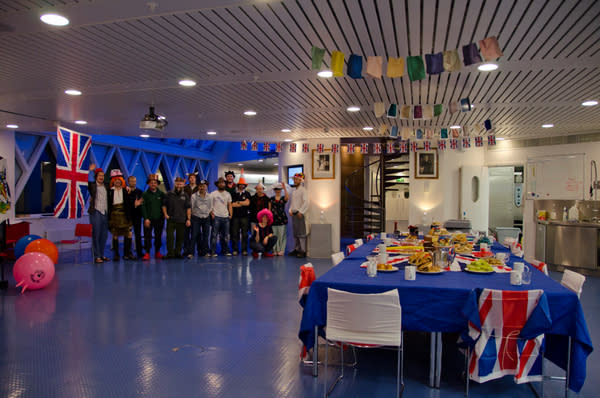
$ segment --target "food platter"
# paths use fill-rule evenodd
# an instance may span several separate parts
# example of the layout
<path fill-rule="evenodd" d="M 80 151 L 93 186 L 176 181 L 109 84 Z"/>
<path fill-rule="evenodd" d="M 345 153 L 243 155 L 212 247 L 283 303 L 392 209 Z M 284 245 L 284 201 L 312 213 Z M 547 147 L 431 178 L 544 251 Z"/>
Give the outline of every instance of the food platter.
<path fill-rule="evenodd" d="M 378 269 L 377 272 L 395 272 L 399 270 L 399 268 L 395 266 L 392 266 L 391 269 Z"/>
<path fill-rule="evenodd" d="M 421 274 L 434 275 L 438 275 L 443 273 L 446 272 L 446 271 L 442 269 L 438 271 L 434 271 L 430 272 L 426 271 L 421 271 L 417 269 L 416 272 L 416 273 Z"/>
<path fill-rule="evenodd" d="M 496 272 L 494 270 L 490 271 L 485 271 L 471 270 L 466 267 L 464 269 L 465 272 L 476 274 L 492 274 Z"/>

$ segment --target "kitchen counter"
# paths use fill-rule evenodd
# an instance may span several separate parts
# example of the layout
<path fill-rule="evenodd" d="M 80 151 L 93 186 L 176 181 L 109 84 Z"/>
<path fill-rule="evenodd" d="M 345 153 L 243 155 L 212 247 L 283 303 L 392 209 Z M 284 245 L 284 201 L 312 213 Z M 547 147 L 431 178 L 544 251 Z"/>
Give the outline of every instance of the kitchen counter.
<path fill-rule="evenodd" d="M 586 222 L 542 221 L 538 220 L 538 224 L 536 236 L 536 257 L 542 257 L 542 251 L 544 261 L 550 264 L 557 265 L 598 269 L 600 249 L 600 223 L 592 222 Z M 537 239 L 544 239 L 544 242 L 537 242 Z"/>
<path fill-rule="evenodd" d="M 537 223 L 545 225 L 555 225 L 569 227 L 593 228 L 600 229 L 600 222 L 580 221 L 579 222 L 561 221 L 556 220 L 544 221 L 538 220 Z"/>

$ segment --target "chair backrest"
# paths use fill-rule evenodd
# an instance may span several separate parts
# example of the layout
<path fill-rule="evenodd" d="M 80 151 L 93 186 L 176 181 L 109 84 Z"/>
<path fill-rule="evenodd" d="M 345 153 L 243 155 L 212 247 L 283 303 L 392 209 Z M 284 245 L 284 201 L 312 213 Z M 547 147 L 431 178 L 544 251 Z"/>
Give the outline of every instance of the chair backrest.
<path fill-rule="evenodd" d="M 508 334 L 522 329 L 544 292 L 541 289 L 524 291 L 508 291 L 489 289 L 483 289 L 479 299 L 480 318 L 482 330 L 492 331 L 493 330 L 502 331 L 503 334 Z"/>
<path fill-rule="evenodd" d="M 333 266 L 335 266 L 339 264 L 340 262 L 344 260 L 344 253 L 342 252 L 338 252 L 331 255 L 331 257 Z"/>
<path fill-rule="evenodd" d="M 582 292 L 582 287 L 586 279 L 583 275 L 573 271 L 565 269 L 561 280 L 561 284 L 576 293 L 578 298 Z"/>
<path fill-rule="evenodd" d="M 367 234 L 366 240 L 369 241 L 370 241 L 375 238 L 375 234 L 369 234 L 368 236 Z"/>
<path fill-rule="evenodd" d="M 303 295 L 308 295 L 310 288 L 316 277 L 312 263 L 308 263 L 300 266 L 299 286 L 299 290 L 298 294 L 299 300 Z"/>
<path fill-rule="evenodd" d="M 78 237 L 92 237 L 92 225 L 90 224 L 76 224 L 75 232 L 75 236 Z"/>
<path fill-rule="evenodd" d="M 541 261 L 537 260 L 533 258 L 525 258 L 529 263 L 547 276 L 549 275 L 548 270 L 547 264 Z"/>
<path fill-rule="evenodd" d="M 360 343 L 397 346 L 401 346 L 401 308 L 397 289 L 375 294 L 357 294 L 328 288 L 326 337 L 331 340 Z"/>
<path fill-rule="evenodd" d="M 360 247 L 363 243 L 363 239 L 356 239 L 355 241 L 355 245 L 356 247 Z"/>
<path fill-rule="evenodd" d="M 353 244 L 349 245 L 347 245 L 346 248 L 346 255 L 348 255 L 352 253 L 356 248 L 357 247 Z"/>

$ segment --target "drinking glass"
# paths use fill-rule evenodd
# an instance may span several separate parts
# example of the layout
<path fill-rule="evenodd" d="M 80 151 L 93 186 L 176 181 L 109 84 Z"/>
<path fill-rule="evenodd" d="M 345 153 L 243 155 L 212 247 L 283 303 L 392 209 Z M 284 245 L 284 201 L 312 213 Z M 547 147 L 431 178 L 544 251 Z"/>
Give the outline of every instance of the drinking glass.
<path fill-rule="evenodd" d="M 529 285 L 531 282 L 531 271 L 529 267 L 528 266 L 524 266 L 524 268 L 522 272 L 521 279 L 523 285 Z"/>

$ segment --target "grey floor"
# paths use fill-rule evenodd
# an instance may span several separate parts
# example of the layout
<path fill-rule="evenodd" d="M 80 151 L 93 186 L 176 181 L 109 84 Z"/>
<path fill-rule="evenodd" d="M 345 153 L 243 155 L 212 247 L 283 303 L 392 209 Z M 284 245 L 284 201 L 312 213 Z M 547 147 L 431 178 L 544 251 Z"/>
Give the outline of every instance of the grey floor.
<path fill-rule="evenodd" d="M 297 338 L 301 309 L 297 301 L 299 265 L 311 260 L 319 276 L 330 268 L 330 260 L 281 257 L 257 259 L 245 257 L 181 260 L 161 260 L 92 264 L 88 253 L 62 250 L 54 282 L 46 289 L 19 294 L 11 277 L 9 290 L 0 294 L 0 397 L 318 397 L 323 395 L 324 377 L 313 378 L 309 368 L 300 362 L 301 343 Z M 410 332 L 406 337 L 405 373 L 406 379 L 405 397 L 463 397 L 462 360 L 454 345 L 456 336 L 444 335 L 442 386 L 439 390 L 427 387 L 428 357 L 428 335 Z M 386 350 L 360 351 L 357 369 L 346 367 L 346 376 L 333 394 L 338 397 L 372 397 L 393 396 L 395 389 L 395 354 Z M 593 342 L 600 338 L 600 278 L 588 277 L 581 298 Z M 472 383 L 471 397 L 534 397 L 526 385 L 515 385 L 509 377 L 480 385 Z M 595 350 L 588 359 L 588 377 L 580 397 L 600 397 L 600 354 Z M 546 397 L 564 397 L 560 383 L 547 384 Z M 559 279 L 561 274 L 553 273 L 552 278 Z"/>

